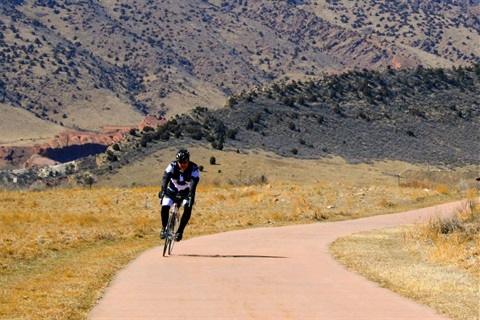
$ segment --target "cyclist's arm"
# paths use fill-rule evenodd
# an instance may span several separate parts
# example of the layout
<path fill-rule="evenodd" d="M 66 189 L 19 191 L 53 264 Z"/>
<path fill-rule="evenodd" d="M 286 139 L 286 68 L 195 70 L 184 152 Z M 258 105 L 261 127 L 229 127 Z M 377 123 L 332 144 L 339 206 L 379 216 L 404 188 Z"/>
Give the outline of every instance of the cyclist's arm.
<path fill-rule="evenodd" d="M 195 195 L 197 185 L 199 181 L 199 178 L 192 178 L 189 194 L 191 195 Z"/>
<path fill-rule="evenodd" d="M 165 192 L 167 191 L 167 188 L 169 183 L 172 176 L 172 172 L 166 171 L 165 170 L 162 180 L 162 191 Z"/>
<path fill-rule="evenodd" d="M 200 179 L 198 167 L 195 164 L 191 177 L 191 182 L 189 194 L 194 196 L 196 191 L 196 188 Z"/>

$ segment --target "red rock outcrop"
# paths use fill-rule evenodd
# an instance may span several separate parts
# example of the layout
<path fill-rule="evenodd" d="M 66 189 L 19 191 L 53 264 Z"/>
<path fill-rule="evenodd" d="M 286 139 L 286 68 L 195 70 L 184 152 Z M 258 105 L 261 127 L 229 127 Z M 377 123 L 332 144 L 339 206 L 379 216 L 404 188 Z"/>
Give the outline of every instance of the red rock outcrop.
<path fill-rule="evenodd" d="M 35 154 L 37 154 L 37 150 L 38 146 L 24 146 L 20 147 L 14 146 L 0 146 L 0 168 L 5 169 L 15 169 L 22 168 L 24 163 L 31 157 Z"/>
<path fill-rule="evenodd" d="M 141 123 L 140 122 L 139 129 L 143 129 L 143 128 L 148 126 L 149 127 L 155 128 L 159 125 L 161 125 L 167 122 L 168 121 L 164 118 L 160 116 L 151 115 L 147 115 L 147 117 L 146 115 Z"/>
<path fill-rule="evenodd" d="M 75 150 L 77 153 L 81 148 L 74 146 L 87 146 L 91 150 L 93 146 L 103 146 L 107 147 L 113 143 L 121 140 L 125 134 L 130 131 L 133 127 L 108 127 L 106 126 L 103 133 L 69 130 L 63 131 L 57 134 L 47 143 L 39 145 L 25 146 L 0 146 L 0 169 L 15 169 L 20 168 L 41 167 L 59 163 L 48 156 L 54 154 L 60 154 L 64 149 L 66 153 Z M 138 125 L 137 129 L 142 129 L 147 126 L 155 128 L 160 125 L 166 122 L 165 118 L 155 116 L 147 115 L 142 122 Z"/>

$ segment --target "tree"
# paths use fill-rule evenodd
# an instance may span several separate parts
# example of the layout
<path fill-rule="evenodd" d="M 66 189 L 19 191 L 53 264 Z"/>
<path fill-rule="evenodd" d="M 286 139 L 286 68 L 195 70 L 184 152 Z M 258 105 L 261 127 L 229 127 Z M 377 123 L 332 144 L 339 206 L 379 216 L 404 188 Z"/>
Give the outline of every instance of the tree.
<path fill-rule="evenodd" d="M 246 129 L 248 130 L 252 130 L 254 127 L 254 123 L 252 119 L 250 118 L 248 121 L 247 126 L 246 124 Z"/>

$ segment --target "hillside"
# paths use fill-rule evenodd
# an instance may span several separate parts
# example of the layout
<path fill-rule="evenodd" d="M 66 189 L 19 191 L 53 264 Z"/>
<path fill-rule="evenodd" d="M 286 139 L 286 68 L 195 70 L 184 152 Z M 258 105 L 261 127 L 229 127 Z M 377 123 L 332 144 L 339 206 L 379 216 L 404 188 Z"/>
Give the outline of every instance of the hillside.
<path fill-rule="evenodd" d="M 130 135 L 113 149 L 108 150 L 105 158 L 110 166 L 122 165 L 126 161 L 145 156 L 168 145 L 184 144 L 193 141 L 209 145 L 216 149 L 262 149 L 279 155 L 306 159 L 339 156 L 351 163 L 367 162 L 375 160 L 399 160 L 414 164 L 428 164 L 453 168 L 478 163 L 480 134 L 480 107 L 477 100 L 480 87 L 480 64 L 470 68 L 398 70 L 391 69 L 385 72 L 354 71 L 307 81 L 292 81 L 256 89 L 230 98 L 225 108 L 214 110 L 198 107 L 190 113 L 178 117 L 159 127 Z"/>
<path fill-rule="evenodd" d="M 383 72 L 367 71 L 353 71 L 301 81 L 292 80 L 254 89 L 230 96 L 222 109 L 211 109 L 198 107 L 191 111 L 175 117 L 162 124 L 127 130 L 103 146 L 98 155 L 74 159 L 71 153 L 80 148 L 74 146 L 55 149 L 45 149 L 40 153 L 44 158 L 28 161 L 45 161 L 49 158 L 62 163 L 67 158 L 76 162 L 71 164 L 62 164 L 46 169 L 21 170 L 16 173 L 2 172 L 2 178 L 8 186 L 16 175 L 21 185 L 28 185 L 42 177 L 54 185 L 64 181 L 64 176 L 73 174 L 82 181 L 91 181 L 92 175 L 110 175 L 119 169 L 158 155 L 163 150 L 181 145 L 203 147 L 207 149 L 235 151 L 241 153 L 260 150 L 284 157 L 303 159 L 325 159 L 339 157 L 351 164 L 394 161 L 452 170 L 457 168 L 478 165 L 480 150 L 480 109 L 478 98 L 480 87 L 480 63 L 471 66 L 447 69 L 418 67 L 414 70 L 397 70 L 390 68 Z M 89 155 L 96 154 L 91 150 L 102 146 L 91 144 L 92 139 L 85 137 L 85 150 Z M 12 151 L 12 162 L 14 154 L 23 154 L 20 150 Z M 65 136 L 71 141 L 78 137 Z"/>
<path fill-rule="evenodd" d="M 44 132 L 57 131 L 61 128 L 101 131 L 104 126 L 137 125 L 145 114 L 175 115 L 199 107 L 220 108 L 228 96 L 281 81 L 300 80 L 348 70 L 385 70 L 388 65 L 393 68 L 444 67 L 467 65 L 480 60 L 480 26 L 478 18 L 479 1 L 390 1 L 386 3 L 373 1 L 287 1 L 199 0 L 154 2 L 150 1 L 103 0 L 76 2 L 65 0 L 39 0 L 33 1 L 9 0 L 0 2 L 0 104 L 11 108 L 13 118 L 19 114 L 16 108 L 23 108 L 50 126 Z M 35 133 L 21 132 L 13 140 L 36 138 Z M 36 120 L 26 123 L 34 127 Z"/>

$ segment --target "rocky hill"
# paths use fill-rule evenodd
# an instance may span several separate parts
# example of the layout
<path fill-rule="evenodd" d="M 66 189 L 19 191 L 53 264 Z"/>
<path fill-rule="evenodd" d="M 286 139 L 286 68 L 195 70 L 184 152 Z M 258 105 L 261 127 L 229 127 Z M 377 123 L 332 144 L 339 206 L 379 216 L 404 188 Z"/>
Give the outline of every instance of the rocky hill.
<path fill-rule="evenodd" d="M 74 2 L 67 0 L 7 0 L 0 3 L 0 104 L 2 116 L 0 129 L 2 160 L 12 167 L 58 163 L 101 152 L 110 145 L 103 157 L 90 157 L 83 168 L 93 168 L 98 160 L 103 168 L 115 168 L 170 143 L 175 139 L 192 139 L 221 149 L 225 145 L 240 148 L 263 148 L 285 156 L 316 157 L 339 155 L 353 162 L 387 158 L 454 165 L 478 161 L 478 82 L 480 47 L 479 1 L 455 1 L 403 0 L 383 2 L 330 0 L 322 1 L 271 0 L 267 1 L 227 0 L 150 1 L 102 0 Z M 137 125 L 142 122 L 163 117 L 173 120 L 156 130 L 157 123 Z M 123 141 L 110 131 L 111 127 L 121 127 L 128 134 Z M 43 144 L 18 147 L 16 141 L 26 144 L 43 138 Z"/>
<path fill-rule="evenodd" d="M 366 163 L 377 160 L 398 160 L 410 163 L 453 169 L 459 167 L 478 164 L 480 153 L 480 106 L 477 98 L 480 87 L 480 63 L 471 66 L 447 69 L 418 67 L 414 70 L 397 70 L 390 68 L 382 72 L 363 70 L 325 76 L 304 81 L 293 80 L 255 88 L 230 97 L 223 108 L 215 109 L 200 107 L 165 122 L 145 122 L 142 127 L 130 129 L 108 146 L 104 153 L 76 160 L 69 167 L 60 169 L 34 169 L 0 173 L 2 180 L 8 184 L 15 178 L 27 185 L 37 180 L 60 182 L 69 175 L 85 181 L 92 181 L 94 175 L 108 174 L 123 166 L 127 166 L 168 147 L 188 144 L 218 149 L 240 150 L 259 149 L 273 152 L 281 156 L 303 158 L 325 158 L 339 156 L 351 163 Z M 56 153 L 51 149 L 43 158 L 31 157 L 32 161 L 43 161 Z"/>
<path fill-rule="evenodd" d="M 135 125 L 147 114 L 172 116 L 199 106 L 213 108 L 221 107 L 228 96 L 258 86 L 265 86 L 276 81 L 303 80 L 327 73 L 361 69 L 384 70 L 388 65 L 394 68 L 443 67 L 479 62 L 480 53 L 479 1 L 353 1 L 336 0 L 320 1 L 273 0 L 265 1 L 227 0 L 149 1 L 103 0 L 74 2 L 67 0 L 4 0 L 0 5 L 0 104 L 24 108 L 42 120 L 71 129 L 102 130 L 102 126 Z"/>
<path fill-rule="evenodd" d="M 471 67 L 449 69 L 420 67 L 415 70 L 353 71 L 306 81 L 291 81 L 255 89 L 230 98 L 224 108 L 214 110 L 198 107 L 190 113 L 175 118 L 161 126 L 130 135 L 113 149 L 108 150 L 104 157 L 108 166 L 114 167 L 142 157 L 169 144 L 182 144 L 181 140 L 189 140 L 210 145 L 215 148 L 263 149 L 285 156 L 305 158 L 340 156 L 353 163 L 381 160 L 399 160 L 411 163 L 436 165 L 446 167 L 455 167 L 479 163 L 480 155 L 480 106 L 478 100 L 480 89 L 480 64 Z"/>

